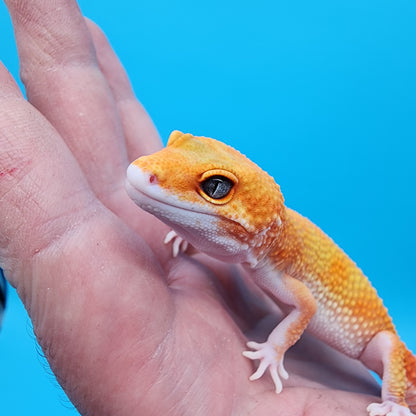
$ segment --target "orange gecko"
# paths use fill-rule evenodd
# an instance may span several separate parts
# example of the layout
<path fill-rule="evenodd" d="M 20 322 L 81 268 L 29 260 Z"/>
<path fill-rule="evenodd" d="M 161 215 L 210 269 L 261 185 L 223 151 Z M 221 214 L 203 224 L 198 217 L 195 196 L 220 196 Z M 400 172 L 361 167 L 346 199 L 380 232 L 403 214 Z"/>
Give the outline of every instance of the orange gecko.
<path fill-rule="evenodd" d="M 391 319 L 372 285 L 352 260 L 323 232 L 306 218 L 286 207 L 279 187 L 271 177 L 239 152 L 217 140 L 174 131 L 170 136 L 167 147 L 152 155 L 141 157 L 130 165 L 127 172 L 127 190 L 131 198 L 141 207 L 173 228 L 175 254 L 185 240 L 197 249 L 223 261 L 243 264 L 256 283 L 273 298 L 289 306 L 289 312 L 270 334 L 264 343 L 248 342 L 244 356 L 252 360 L 259 360 L 259 366 L 250 379 L 257 380 L 268 370 L 278 393 L 282 390 L 282 380 L 289 377 L 284 367 L 284 354 L 300 337 L 306 329 L 329 345 L 350 357 L 357 359 L 382 377 L 382 403 L 371 403 L 367 409 L 371 416 L 408 416 L 416 411 L 416 359 L 398 337 Z"/>

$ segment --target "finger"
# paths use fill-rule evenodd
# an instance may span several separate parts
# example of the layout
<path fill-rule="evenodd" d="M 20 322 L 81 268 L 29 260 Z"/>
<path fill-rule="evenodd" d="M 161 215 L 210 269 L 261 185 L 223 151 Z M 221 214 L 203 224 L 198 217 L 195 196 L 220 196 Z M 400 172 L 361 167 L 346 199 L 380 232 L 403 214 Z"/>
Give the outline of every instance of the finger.
<path fill-rule="evenodd" d="M 151 119 L 143 107 L 136 98 L 133 91 L 127 75 L 118 58 L 111 47 L 105 35 L 95 23 L 87 19 L 86 20 L 87 25 L 91 33 L 97 55 L 98 63 L 112 91 L 119 113 L 122 124 L 127 146 L 129 160 L 132 160 L 142 155 L 152 153 L 160 149 L 162 145 L 156 129 Z"/>
<path fill-rule="evenodd" d="M 162 145 L 158 133 L 146 111 L 135 97 L 126 73 L 104 34 L 97 25 L 88 19 L 85 19 L 93 40 L 100 69 L 110 88 L 116 104 L 122 125 L 125 140 L 130 161 L 141 155 L 152 153 L 160 149 Z M 121 196 L 125 196 L 124 187 L 120 195 L 116 195 L 115 204 L 106 203 L 112 209 L 133 228 L 137 230 L 146 240 L 154 251 L 159 254 L 159 258 L 162 263 L 171 259 L 171 253 L 168 245 L 161 245 L 168 230 L 166 226 L 151 215 L 141 210 L 129 199 L 121 199 Z M 124 185 L 125 168 L 123 174 L 123 185 Z"/>
<path fill-rule="evenodd" d="M 5 261 L 7 277 L 12 277 L 7 271 L 14 270 L 13 258 L 29 258 L 37 251 L 48 245 L 50 239 L 60 235 L 64 230 L 55 227 L 54 219 L 63 218 L 71 213 L 75 213 L 90 205 L 94 198 L 75 160 L 50 124 L 32 107 L 25 101 L 13 79 L 4 66 L 0 64 L 0 210 L 2 214 L 0 218 L 0 254 Z M 55 176 L 57 171 L 62 172 L 62 180 L 57 184 Z M 17 281 L 11 278 L 11 283 L 17 286 Z M 48 230 L 49 226 L 54 232 L 53 236 Z"/>
<path fill-rule="evenodd" d="M 117 218 L 98 201 L 90 190 L 76 161 L 53 127 L 23 98 L 9 73 L 0 64 L 0 264 L 10 281 L 17 289 L 31 317 L 35 333 L 52 368 L 70 398 L 83 414 L 116 414 L 134 400 L 143 383 L 144 370 L 168 331 L 173 315 L 173 306 L 159 266 L 144 243 Z M 146 377 L 151 383 L 158 372 L 150 370 Z M 155 311 L 154 304 L 156 299 L 158 304 Z"/>
<path fill-rule="evenodd" d="M 111 91 L 97 64 L 94 47 L 89 31 L 75 1 L 67 0 L 59 0 L 52 2 L 37 0 L 26 2 L 8 0 L 7 4 L 12 18 L 20 60 L 21 76 L 26 89 L 28 100 L 54 125 L 76 157 L 92 188 L 101 200 L 110 201 L 112 193 L 119 192 L 124 184 L 125 169 L 128 164 L 121 125 Z"/>
<path fill-rule="evenodd" d="M 8 0 L 7 4 L 10 10 L 15 29 L 16 37 L 21 63 L 21 71 L 29 100 L 40 110 L 59 132 L 76 158 L 84 173 L 91 188 L 102 202 L 132 227 L 145 237 L 155 251 L 159 250 L 166 260 L 170 257 L 167 247 L 160 249 L 166 227 L 149 215 L 138 209 L 128 197 L 124 189 L 125 173 L 128 163 L 122 128 L 113 95 L 96 61 L 94 46 L 87 26 L 75 2 L 70 0 L 59 0 L 52 2 L 37 0 L 26 2 Z"/>

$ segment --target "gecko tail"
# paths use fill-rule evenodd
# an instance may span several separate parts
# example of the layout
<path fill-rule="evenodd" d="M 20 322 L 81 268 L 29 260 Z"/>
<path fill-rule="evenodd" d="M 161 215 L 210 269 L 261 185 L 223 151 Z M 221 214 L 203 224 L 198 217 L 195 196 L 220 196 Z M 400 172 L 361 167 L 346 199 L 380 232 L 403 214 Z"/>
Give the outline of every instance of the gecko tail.
<path fill-rule="evenodd" d="M 416 358 L 410 350 L 406 350 L 405 357 L 405 366 L 407 379 L 408 383 L 405 398 L 407 404 L 412 412 L 412 413 L 416 413 Z"/>

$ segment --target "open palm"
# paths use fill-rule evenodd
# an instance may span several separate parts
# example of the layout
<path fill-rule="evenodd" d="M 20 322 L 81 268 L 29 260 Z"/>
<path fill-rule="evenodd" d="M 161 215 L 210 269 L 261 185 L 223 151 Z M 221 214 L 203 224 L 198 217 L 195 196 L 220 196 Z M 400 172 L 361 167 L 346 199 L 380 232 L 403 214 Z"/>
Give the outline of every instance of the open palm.
<path fill-rule="evenodd" d="M 125 73 L 103 35 L 93 23 L 84 20 L 74 1 L 67 0 L 22 2 L 9 0 L 8 5 L 14 25 L 27 101 L 5 68 L 0 68 L 0 262 L 10 283 L 16 288 L 30 315 L 37 338 L 56 376 L 71 400 L 83 415 L 366 415 L 365 407 L 372 399 L 358 392 L 377 394 L 377 388 L 360 366 L 307 337 L 287 355 L 286 367 L 291 375 L 280 395 L 274 394 L 270 376 L 254 382 L 247 380 L 253 369 L 251 362 L 242 356 L 248 331 L 253 339 L 264 340 L 270 327 L 276 324 L 278 312 L 250 283 L 238 267 L 222 264 L 199 254 L 172 259 L 169 248 L 161 243 L 168 228 L 130 202 L 124 189 L 125 170 L 131 160 L 161 148 L 161 142 L 149 118 L 134 96 Z"/>

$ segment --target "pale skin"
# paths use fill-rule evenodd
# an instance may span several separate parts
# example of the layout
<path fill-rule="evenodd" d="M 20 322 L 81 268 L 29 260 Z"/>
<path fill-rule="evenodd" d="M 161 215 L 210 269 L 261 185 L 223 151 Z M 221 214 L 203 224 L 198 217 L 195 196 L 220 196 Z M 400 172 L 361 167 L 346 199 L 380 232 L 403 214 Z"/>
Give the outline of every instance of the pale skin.
<path fill-rule="evenodd" d="M 26 1 L 6 1 L 14 23 L 22 76 L 28 98 L 26 102 L 7 69 L 0 66 L 0 234 L 0 262 L 10 283 L 16 288 L 29 313 L 38 340 L 59 382 L 82 415 L 277 415 L 366 415 L 366 405 L 377 400 L 378 388 L 364 369 L 307 336 L 286 356 L 285 367 L 290 375 L 281 394 L 275 395 L 270 376 L 251 383 L 248 378 L 256 367 L 242 355 L 248 337 L 262 343 L 280 315 L 237 267 L 222 264 L 199 254 L 171 257 L 171 248 L 163 243 L 168 228 L 152 216 L 141 211 L 128 197 L 124 188 L 125 172 L 130 160 L 159 149 L 162 145 L 150 118 L 136 99 L 124 71 L 100 30 L 93 23 L 84 21 L 74 0 Z"/>

